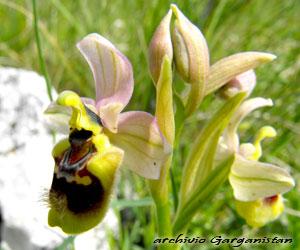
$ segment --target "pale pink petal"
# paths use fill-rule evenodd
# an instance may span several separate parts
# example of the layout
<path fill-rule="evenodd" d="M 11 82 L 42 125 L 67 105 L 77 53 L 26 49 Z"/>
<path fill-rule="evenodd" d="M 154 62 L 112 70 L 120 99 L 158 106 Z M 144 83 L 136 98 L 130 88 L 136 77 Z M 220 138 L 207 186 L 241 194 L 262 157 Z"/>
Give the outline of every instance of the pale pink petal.
<path fill-rule="evenodd" d="M 123 163 L 127 168 L 148 179 L 159 179 L 161 168 L 166 158 L 170 153 L 170 147 L 162 135 L 157 125 L 155 117 L 145 112 L 135 111 L 122 113 L 119 117 L 118 132 L 119 133 L 115 134 L 108 131 L 107 133 L 112 143 L 125 151 L 124 161 Z"/>
<path fill-rule="evenodd" d="M 240 87 L 242 91 L 246 91 L 248 95 L 250 95 L 254 88 L 256 84 L 256 76 L 254 70 L 249 70 L 241 74 L 236 76 L 233 81 Z"/>
<path fill-rule="evenodd" d="M 246 98 L 247 97 L 251 94 L 256 84 L 256 76 L 254 70 L 250 70 L 238 75 L 221 88 L 221 94 L 226 97 L 231 97 L 240 92 L 246 92 L 247 94 Z"/>
<path fill-rule="evenodd" d="M 86 97 L 81 97 L 82 102 L 86 105 L 92 106 L 96 106 L 96 103 L 94 99 Z"/>
<path fill-rule="evenodd" d="M 106 39 L 99 35 L 94 33 L 87 36 L 76 45 L 87 61 L 93 73 L 96 87 L 96 103 L 99 114 L 103 114 L 107 115 L 107 110 L 111 110 L 118 111 L 109 115 L 116 118 L 109 118 L 110 122 L 106 122 L 106 117 L 100 117 L 112 132 L 117 132 L 113 129 L 117 124 L 118 115 L 127 104 L 132 96 L 133 88 L 133 74 L 132 67 L 129 61 L 120 51 L 115 48 L 115 46 Z M 115 106 L 112 108 L 108 107 L 111 105 Z M 110 124 L 112 120 L 115 124 Z M 114 108 L 118 105 L 118 109 Z M 103 107 L 106 111 L 102 111 Z"/>
<path fill-rule="evenodd" d="M 272 106 L 273 104 L 272 100 L 259 97 L 255 97 L 257 98 L 252 98 L 247 100 L 243 102 L 239 108 L 232 117 L 230 122 L 227 128 L 225 129 L 224 134 L 224 140 L 227 146 L 232 150 L 236 152 L 238 151 L 239 142 L 239 138 L 237 132 L 238 127 L 241 121 L 250 113 L 256 109 L 267 106 Z"/>
<path fill-rule="evenodd" d="M 59 132 L 63 134 L 68 134 L 70 130 L 69 127 L 69 121 L 71 117 L 72 111 L 73 110 L 69 107 L 59 105 L 55 102 L 51 102 L 47 108 L 44 112 L 45 124 L 51 130 Z"/>
<path fill-rule="evenodd" d="M 96 103 L 94 99 L 85 97 L 82 97 L 80 98 L 84 105 L 90 110 L 94 113 L 99 116 L 98 113 L 98 111 L 96 107 Z"/>

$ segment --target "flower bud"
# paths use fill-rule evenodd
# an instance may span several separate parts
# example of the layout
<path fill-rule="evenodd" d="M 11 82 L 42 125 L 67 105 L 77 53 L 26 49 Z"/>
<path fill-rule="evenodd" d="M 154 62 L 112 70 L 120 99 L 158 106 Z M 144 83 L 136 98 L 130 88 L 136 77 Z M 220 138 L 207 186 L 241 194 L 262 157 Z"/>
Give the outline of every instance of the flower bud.
<path fill-rule="evenodd" d="M 172 34 L 172 39 L 174 50 L 174 55 L 175 59 L 176 67 L 180 75 L 186 82 L 194 84 L 195 83 L 199 84 L 199 83 L 203 84 L 206 79 L 208 75 L 209 63 L 208 47 L 207 46 L 206 41 L 201 32 L 196 26 L 189 21 L 177 7 L 176 5 L 172 4 L 171 7 L 176 17 L 175 25 Z"/>
<path fill-rule="evenodd" d="M 172 61 L 173 57 L 173 51 L 170 32 L 170 23 L 172 15 L 172 11 L 170 10 L 165 17 L 164 17 L 159 25 L 156 30 L 151 40 L 149 47 L 149 65 L 151 74 L 155 84 L 156 84 L 159 78 L 162 64 L 164 56 L 168 56 L 169 60 Z"/>
<path fill-rule="evenodd" d="M 277 58 L 275 55 L 268 53 L 251 51 L 239 53 L 223 58 L 215 63 L 210 67 L 209 76 L 206 86 L 205 92 L 205 96 L 213 92 L 221 87 L 235 77 L 240 74 L 247 71 L 255 68 L 263 64 L 271 61 Z"/>
<path fill-rule="evenodd" d="M 186 82 L 191 84 L 191 89 L 190 94 L 187 105 L 187 114 L 191 114 L 198 106 L 202 100 L 204 93 L 205 88 L 205 84 L 208 78 L 209 68 L 209 53 L 206 41 L 200 30 L 185 17 L 176 5 L 172 4 L 171 7 L 176 17 L 176 20 L 174 25 L 174 29 L 172 33 L 172 40 L 174 51 L 174 56 L 176 68 L 179 74 L 182 78 Z"/>

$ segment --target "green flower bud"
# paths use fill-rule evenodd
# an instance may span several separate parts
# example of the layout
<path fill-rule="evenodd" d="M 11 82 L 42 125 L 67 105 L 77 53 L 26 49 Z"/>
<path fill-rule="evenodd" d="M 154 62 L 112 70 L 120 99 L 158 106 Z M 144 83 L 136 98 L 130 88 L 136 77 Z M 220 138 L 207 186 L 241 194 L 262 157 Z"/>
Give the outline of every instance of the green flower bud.
<path fill-rule="evenodd" d="M 187 107 L 187 113 L 189 114 L 197 108 L 201 101 L 203 97 L 205 88 L 205 84 L 208 78 L 209 68 L 209 53 L 206 41 L 200 30 L 185 17 L 182 12 L 178 9 L 176 5 L 172 4 L 171 7 L 176 17 L 174 28 L 172 34 L 172 40 L 174 51 L 174 56 L 176 68 L 179 74 L 183 80 L 192 85 L 188 102 Z"/>
<path fill-rule="evenodd" d="M 223 58 L 215 63 L 210 67 L 209 77 L 206 86 L 205 92 L 205 96 L 213 92 L 221 87 L 230 81 L 238 75 L 242 74 L 242 73 L 255 68 L 263 64 L 274 60 L 276 57 L 275 55 L 268 53 L 259 52 L 251 51 L 239 53 Z"/>
<path fill-rule="evenodd" d="M 174 55 L 175 59 L 176 67 L 181 77 L 187 82 L 192 84 L 201 82 L 202 84 L 206 79 L 208 75 L 209 63 L 209 54 L 207 45 L 205 39 L 200 30 L 185 17 L 182 12 L 178 9 L 176 5 L 170 5 L 176 17 L 173 33 L 172 31 L 172 40 L 174 48 Z"/>
<path fill-rule="evenodd" d="M 159 78 L 162 64 L 164 56 L 167 56 L 170 61 L 172 61 L 173 57 L 173 51 L 170 32 L 170 23 L 172 15 L 172 11 L 170 10 L 165 17 L 164 17 L 159 25 L 156 30 L 153 36 L 149 46 L 149 64 L 150 70 L 154 83 L 156 84 Z"/>

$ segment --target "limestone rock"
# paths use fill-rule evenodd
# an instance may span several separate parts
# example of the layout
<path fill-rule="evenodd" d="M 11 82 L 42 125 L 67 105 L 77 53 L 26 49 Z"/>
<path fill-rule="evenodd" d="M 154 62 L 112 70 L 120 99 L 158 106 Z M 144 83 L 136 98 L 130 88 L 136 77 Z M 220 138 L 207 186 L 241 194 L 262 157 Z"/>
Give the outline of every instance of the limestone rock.
<path fill-rule="evenodd" d="M 0 241 L 2 237 L 2 248 L 16 250 L 41 250 L 52 249 L 61 244 L 66 236 L 62 232 L 57 229 L 49 227 L 47 223 L 47 216 L 48 210 L 45 196 L 51 184 L 54 162 L 51 156 L 54 140 L 44 123 L 43 112 L 49 103 L 44 79 L 34 72 L 24 70 L 9 68 L 0 68 L 0 174 L 0 207 L 2 211 L 3 222 L 0 229 Z M 76 237 L 75 242 L 76 250 L 108 249 L 107 243 L 103 244 L 106 240 L 103 236 L 105 223 L 101 223 L 98 228 Z M 117 227 L 117 222 L 115 216 L 111 211 L 105 220 L 111 225 Z M 100 240 L 102 245 L 98 246 Z"/>

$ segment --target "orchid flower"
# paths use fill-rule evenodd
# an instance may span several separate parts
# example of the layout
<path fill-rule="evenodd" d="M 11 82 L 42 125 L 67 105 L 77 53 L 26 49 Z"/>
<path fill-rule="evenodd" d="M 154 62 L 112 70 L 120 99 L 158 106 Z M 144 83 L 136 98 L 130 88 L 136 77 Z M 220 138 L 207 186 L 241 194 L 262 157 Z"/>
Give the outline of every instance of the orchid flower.
<path fill-rule="evenodd" d="M 229 152 L 235 152 L 235 160 L 231 168 L 229 176 L 229 181 L 233 189 L 237 210 L 240 216 L 244 218 L 249 225 L 255 227 L 260 227 L 271 221 L 276 219 L 283 211 L 284 207 L 283 200 L 281 194 L 287 192 L 295 185 L 293 179 L 285 169 L 271 164 L 258 161 L 262 154 L 261 141 L 267 137 L 274 137 L 277 133 L 272 127 L 266 126 L 260 129 L 256 135 L 253 143 L 240 143 L 237 131 L 240 122 L 251 112 L 259 107 L 272 106 L 273 104 L 271 100 L 258 97 L 244 101 L 232 118 L 221 139 L 219 146 L 218 158 L 221 159 Z M 249 84 L 248 95 L 250 94 L 255 84 L 255 76 L 253 71 L 238 76 L 232 81 L 236 87 L 239 81 L 243 81 L 240 86 Z M 225 90 L 228 92 L 228 88 Z"/>
<path fill-rule="evenodd" d="M 170 148 L 159 129 L 155 117 L 143 111 L 121 112 L 128 103 L 132 95 L 133 89 L 133 74 L 132 67 L 128 59 L 107 40 L 98 34 L 90 34 L 76 45 L 90 66 L 95 80 L 96 99 L 81 98 L 75 92 L 67 91 L 60 93 L 56 101 L 49 106 L 45 113 L 61 124 L 67 121 L 69 128 L 69 136 L 56 144 L 52 153 L 55 160 L 55 166 L 53 180 L 49 195 L 50 210 L 48 220 L 50 226 L 58 226 L 66 233 L 74 234 L 86 231 L 97 225 L 104 216 L 108 206 L 113 187 L 119 167 L 123 165 L 138 174 L 149 179 L 159 179 L 162 165 L 170 152 Z"/>

